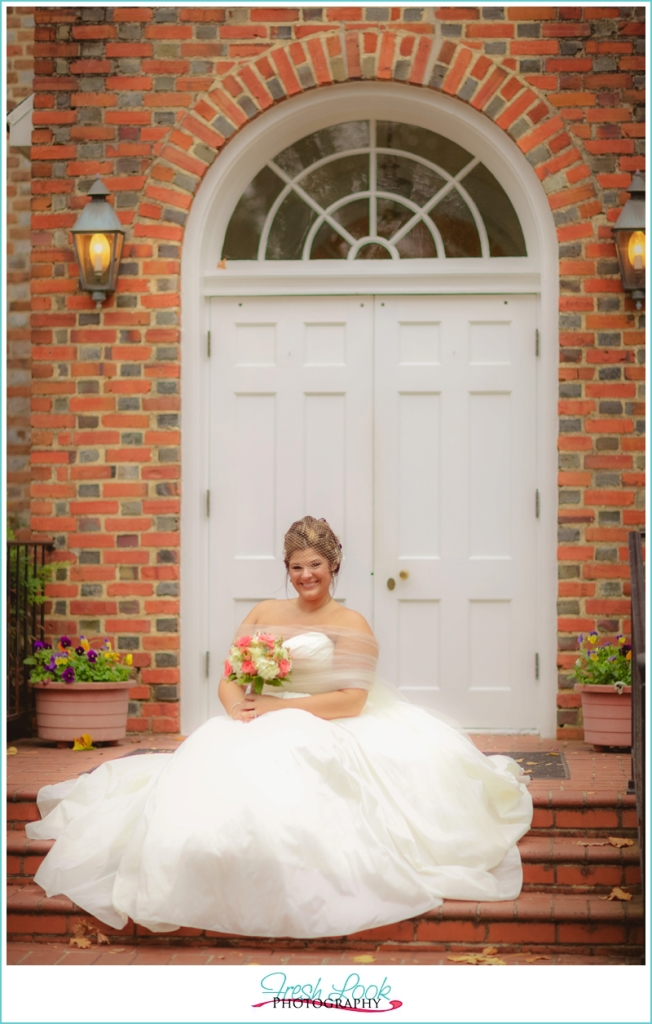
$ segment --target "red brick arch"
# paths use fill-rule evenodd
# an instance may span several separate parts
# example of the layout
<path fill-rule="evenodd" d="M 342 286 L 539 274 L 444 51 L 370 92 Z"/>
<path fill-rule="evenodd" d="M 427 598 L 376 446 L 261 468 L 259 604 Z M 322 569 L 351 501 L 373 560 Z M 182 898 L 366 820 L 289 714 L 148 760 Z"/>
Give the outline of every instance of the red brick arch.
<path fill-rule="evenodd" d="M 559 242 L 595 237 L 592 219 L 604 209 L 580 142 L 572 139 L 558 110 L 536 83 L 512 70 L 517 61 L 509 58 L 497 61 L 484 54 L 480 43 L 456 43 L 404 30 L 391 30 L 370 26 L 358 31 L 326 31 L 295 42 L 282 44 L 250 59 L 218 78 L 155 148 L 155 155 L 133 224 L 133 241 L 163 239 L 180 242 L 183 237 L 183 221 L 205 173 L 221 151 L 241 128 L 276 104 L 314 88 L 344 82 L 377 80 L 436 90 L 462 101 L 484 114 L 509 135 L 531 163 L 546 192 L 551 209 L 574 208 L 568 224 L 558 227 Z"/>

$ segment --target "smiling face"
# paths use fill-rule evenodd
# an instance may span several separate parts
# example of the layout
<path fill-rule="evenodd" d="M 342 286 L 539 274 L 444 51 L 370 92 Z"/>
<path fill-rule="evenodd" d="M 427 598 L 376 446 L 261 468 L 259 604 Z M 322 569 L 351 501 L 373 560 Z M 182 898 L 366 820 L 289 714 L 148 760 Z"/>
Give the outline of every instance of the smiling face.
<path fill-rule="evenodd" d="M 313 548 L 295 551 L 288 560 L 288 571 L 290 580 L 301 601 L 314 605 L 319 605 L 330 598 L 330 586 L 332 579 L 332 574 L 327 559 Z"/>

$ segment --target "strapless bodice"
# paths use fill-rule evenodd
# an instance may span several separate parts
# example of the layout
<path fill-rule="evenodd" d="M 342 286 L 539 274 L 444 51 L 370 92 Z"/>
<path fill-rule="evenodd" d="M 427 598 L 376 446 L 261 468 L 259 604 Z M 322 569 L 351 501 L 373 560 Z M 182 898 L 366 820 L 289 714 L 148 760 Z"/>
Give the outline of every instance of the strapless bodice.
<path fill-rule="evenodd" d="M 334 642 L 325 634 L 317 631 L 299 634 L 284 640 L 284 646 L 292 653 L 292 668 L 289 680 L 285 681 L 282 687 L 264 685 L 263 692 L 277 696 L 294 693 L 309 694 L 322 693 L 339 689 L 343 686 L 333 674 Z"/>

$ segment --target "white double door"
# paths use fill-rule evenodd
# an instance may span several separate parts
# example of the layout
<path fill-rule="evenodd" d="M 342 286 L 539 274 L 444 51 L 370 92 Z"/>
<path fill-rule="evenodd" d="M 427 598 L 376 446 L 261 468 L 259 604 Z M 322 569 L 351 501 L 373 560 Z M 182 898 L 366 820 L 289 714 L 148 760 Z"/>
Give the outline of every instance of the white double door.
<path fill-rule="evenodd" d="M 532 296 L 353 296 L 211 299 L 210 420 L 210 519 L 208 645 L 211 655 L 209 714 L 217 713 L 216 682 L 235 627 L 259 599 L 295 596 L 285 585 L 282 536 L 291 523 L 305 514 L 326 518 L 341 538 L 345 555 L 335 597 L 366 616 L 380 641 L 380 672 L 422 704 L 438 709 L 471 728 L 535 728 L 536 576 L 536 299 Z"/>

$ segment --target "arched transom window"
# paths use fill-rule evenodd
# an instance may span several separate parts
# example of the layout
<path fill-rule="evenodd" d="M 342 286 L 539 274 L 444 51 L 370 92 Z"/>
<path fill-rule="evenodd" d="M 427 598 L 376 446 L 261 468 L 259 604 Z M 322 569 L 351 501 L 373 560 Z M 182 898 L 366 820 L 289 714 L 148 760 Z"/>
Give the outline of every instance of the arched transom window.
<path fill-rule="evenodd" d="M 526 246 L 519 219 L 507 193 L 486 166 L 457 143 L 425 128 L 393 121 L 355 120 L 320 129 L 292 144 L 267 163 L 245 189 L 230 219 L 221 255 L 231 260 L 308 260 L 341 259 L 477 258 L 527 256 Z"/>

